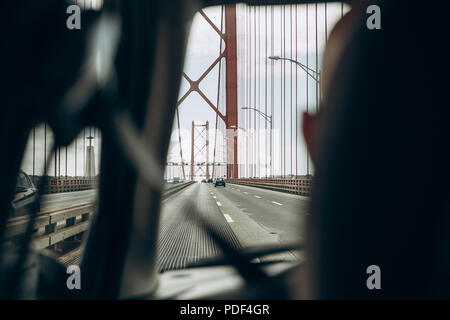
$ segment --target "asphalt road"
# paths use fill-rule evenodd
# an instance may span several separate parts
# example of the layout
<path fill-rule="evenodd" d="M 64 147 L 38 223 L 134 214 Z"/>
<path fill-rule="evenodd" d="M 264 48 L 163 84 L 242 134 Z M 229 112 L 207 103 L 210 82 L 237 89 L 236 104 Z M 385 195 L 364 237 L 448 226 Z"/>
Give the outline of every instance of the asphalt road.
<path fill-rule="evenodd" d="M 162 207 L 159 252 L 159 264 L 161 269 L 173 269 L 196 261 L 202 258 L 210 258 L 221 254 L 219 249 L 203 230 L 194 216 L 198 213 L 212 222 L 222 230 L 226 230 L 229 237 L 229 228 L 237 239 L 240 248 L 297 242 L 302 241 L 304 236 L 304 227 L 307 210 L 308 198 L 264 189 L 229 184 L 225 187 L 216 187 L 212 184 L 202 183 L 197 183 L 174 195 L 165 200 Z M 260 260 L 289 260 L 301 258 L 301 254 L 297 252 L 288 252 L 283 254 L 273 255 Z M 194 213 L 189 203 L 195 205 Z M 224 224 L 230 227 L 225 229 Z M 229 242 L 234 242 L 233 238 Z"/>
<path fill-rule="evenodd" d="M 83 203 L 91 203 L 95 201 L 97 196 L 97 189 L 88 190 L 71 192 L 48 194 L 43 195 L 41 201 L 41 211 L 49 210 L 53 209 L 62 208 L 66 208 L 75 205 Z"/>
<path fill-rule="evenodd" d="M 43 195 L 41 201 L 41 211 L 49 210 L 53 209 L 62 208 L 66 208 L 75 205 L 83 203 L 90 203 L 95 201 L 97 194 L 97 189 L 92 189 L 88 190 L 81 191 L 60 193 L 50 194 Z"/>
<path fill-rule="evenodd" d="M 276 235 L 276 239 L 281 243 L 290 243 L 294 241 L 302 241 L 304 237 L 304 230 L 305 218 L 308 213 L 308 197 L 300 196 L 258 188 L 228 183 L 225 188 L 221 187 L 215 187 L 208 183 L 208 187 L 222 204 L 222 210 L 227 212 L 231 218 L 235 217 L 238 219 L 244 216 L 257 223 L 263 230 L 272 235 Z"/>
<path fill-rule="evenodd" d="M 158 263 L 160 270 L 178 269 L 191 263 L 207 258 L 217 257 L 223 254 L 221 250 L 201 226 L 201 220 L 199 214 L 225 236 L 225 240 L 232 246 L 238 249 L 249 247 L 255 247 L 267 244 L 282 244 L 302 241 L 304 237 L 304 228 L 308 207 L 308 198 L 274 191 L 228 183 L 226 187 L 216 187 L 212 184 L 204 183 L 196 183 L 163 200 L 160 220 L 159 249 Z M 77 204 L 95 201 L 97 190 L 87 190 L 76 192 L 44 195 L 41 204 L 42 211 L 52 209 L 69 207 Z M 289 260 L 301 258 L 301 253 L 295 252 L 288 252 L 259 259 L 263 261 L 270 260 Z"/>
<path fill-rule="evenodd" d="M 206 184 L 200 184 L 196 183 L 173 195 L 163 201 L 160 222 L 160 228 L 158 248 L 158 266 L 160 270 L 178 269 L 195 262 L 204 258 L 210 258 L 222 256 L 222 251 L 205 231 L 201 224 L 204 219 L 218 230 L 224 235 L 226 243 L 239 250 L 240 246 L 237 238 L 229 224 L 214 200 L 209 194 Z"/>

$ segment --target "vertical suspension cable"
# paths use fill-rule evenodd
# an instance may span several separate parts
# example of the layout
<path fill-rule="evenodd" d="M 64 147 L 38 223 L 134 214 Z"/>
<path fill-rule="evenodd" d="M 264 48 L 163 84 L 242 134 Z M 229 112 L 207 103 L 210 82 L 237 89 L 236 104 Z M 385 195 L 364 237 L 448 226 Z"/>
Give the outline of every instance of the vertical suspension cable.
<path fill-rule="evenodd" d="M 84 176 L 86 176 L 86 171 L 85 173 L 86 167 L 86 128 L 84 128 L 83 131 L 83 168 Z"/>
<path fill-rule="evenodd" d="M 33 179 L 35 175 L 35 141 L 36 143 L 35 134 L 35 125 L 33 128 L 33 144 L 32 159 L 33 157 L 32 162 L 32 169 Z"/>
<path fill-rule="evenodd" d="M 264 147 L 265 153 L 265 177 L 267 178 L 268 174 L 267 169 L 268 171 L 268 158 L 267 137 L 267 121 L 265 121 L 265 149 Z M 267 34 L 268 29 L 267 10 L 267 4 L 265 7 L 265 56 L 264 56 L 267 60 L 268 44 L 268 32 Z M 266 116 L 268 114 L 267 107 L 267 102 L 268 95 L 267 97 L 268 71 L 268 65 L 266 60 L 265 63 L 265 112 Z"/>
<path fill-rule="evenodd" d="M 248 28 L 247 36 L 248 34 L 247 41 L 247 79 L 248 85 L 247 90 L 248 88 L 247 98 L 248 102 L 246 106 L 251 107 L 251 16 L 250 7 L 247 7 L 247 30 Z M 249 136 L 251 133 L 251 114 L 249 109 L 246 110 L 247 116 L 247 137 L 248 143 L 247 147 L 248 167 L 248 177 L 252 176 L 251 145 L 251 136 Z"/>
<path fill-rule="evenodd" d="M 282 108 L 283 116 L 283 133 L 282 131 L 283 139 L 283 150 L 282 156 L 283 166 L 282 164 L 283 179 L 286 175 L 286 60 L 283 60 L 283 104 Z M 282 52 L 283 52 L 282 56 L 285 57 L 286 55 L 286 14 L 285 10 L 286 8 L 287 7 L 283 6 L 283 20 L 282 18 L 283 24 L 282 22 L 283 28 L 283 48 Z"/>
<path fill-rule="evenodd" d="M 46 155 L 47 139 L 47 126 L 45 122 L 44 127 L 44 158 L 46 158 L 47 154 Z M 47 161 L 45 161 L 44 164 L 44 172 L 47 172 Z"/>
<path fill-rule="evenodd" d="M 54 176 L 56 179 L 57 175 L 57 148 L 54 148 L 53 152 L 54 166 Z M 53 136 L 54 138 L 55 141 L 55 136 Z"/>
<path fill-rule="evenodd" d="M 290 174 L 292 177 L 293 169 L 293 142 L 292 135 L 293 129 L 292 125 L 293 117 L 292 107 L 293 101 L 293 92 L 292 88 L 293 82 L 293 65 L 294 64 L 290 63 L 290 133 L 289 137 L 290 141 Z M 292 10 L 292 3 L 290 6 L 290 58 L 293 59 L 293 28 L 292 17 L 293 19 Z"/>
<path fill-rule="evenodd" d="M 241 109 L 245 106 L 245 92 L 246 88 L 245 73 L 245 32 L 242 31 L 245 30 L 245 16 L 242 10 L 239 10 L 238 18 L 237 31 L 238 39 L 240 39 L 237 46 L 238 76 L 237 84 L 238 86 L 238 115 L 237 126 L 235 132 L 237 139 L 238 143 L 237 147 L 238 151 L 238 178 L 242 178 L 245 177 L 245 137 L 241 133 L 240 129 L 244 130 L 245 124 L 245 111 Z M 238 8 L 242 8 L 240 4 Z"/>
<path fill-rule="evenodd" d="M 315 40 L 316 44 L 315 51 L 316 63 L 315 61 L 316 67 L 315 65 L 316 75 L 318 74 L 318 16 L 317 3 L 315 3 Z M 316 112 L 318 111 L 319 99 L 318 87 L 318 83 L 319 82 L 315 81 L 316 85 Z"/>
<path fill-rule="evenodd" d="M 254 100 L 253 107 L 257 109 L 256 91 L 257 93 L 256 74 L 256 42 L 257 38 L 256 31 L 256 6 L 254 6 L 253 9 L 253 16 L 254 40 L 254 48 L 253 53 L 254 59 L 253 63 L 254 67 L 253 74 L 254 75 L 253 80 L 253 88 Z M 256 171 L 257 167 L 256 150 L 256 126 L 257 116 L 256 111 L 253 110 L 253 133 L 254 131 L 253 138 L 253 167 L 254 165 L 253 173 L 253 177 L 256 177 L 257 173 Z"/>
<path fill-rule="evenodd" d="M 298 68 L 295 68 L 295 175 L 297 179 L 298 173 L 298 93 Z M 295 5 L 295 60 L 298 61 L 298 57 L 297 53 L 298 49 L 298 7 L 296 3 Z"/>
<path fill-rule="evenodd" d="M 270 145 L 270 173 L 271 179 L 273 176 L 273 161 L 274 157 L 273 138 L 273 128 L 275 119 L 274 110 L 274 101 L 275 103 L 274 91 L 275 87 L 274 86 L 274 63 L 272 60 L 271 65 L 271 112 Z M 271 56 L 275 55 L 274 54 L 274 7 L 272 4 L 271 9 Z"/>
<path fill-rule="evenodd" d="M 283 153 L 283 85 L 284 81 L 283 76 L 283 67 L 284 59 L 280 64 L 280 76 L 281 74 L 280 81 L 280 134 L 280 155 L 279 153 L 280 161 L 280 178 L 282 175 L 283 166 L 282 168 L 283 161 L 282 155 Z M 283 38 L 284 40 L 283 33 L 283 20 L 282 7 L 280 7 L 280 19 L 281 23 L 280 28 L 280 46 L 281 54 L 283 57 Z"/>
<path fill-rule="evenodd" d="M 306 5 L 306 65 L 308 69 L 309 67 L 309 11 L 308 2 Z M 308 114 L 309 110 L 309 78 L 307 74 L 306 76 L 306 111 Z M 309 175 L 309 155 L 307 149 L 305 148 L 306 159 L 307 175 Z"/>
<path fill-rule="evenodd" d="M 258 29 L 259 24 L 258 15 L 258 7 L 255 6 L 253 11 L 255 16 L 254 24 L 255 28 L 255 50 L 254 54 L 255 60 L 254 62 L 255 66 L 254 74 L 255 78 L 255 103 L 254 107 L 259 111 L 259 92 L 258 88 L 259 84 L 258 79 L 258 69 L 259 67 L 258 62 L 259 48 L 257 45 L 259 42 L 258 36 L 259 38 Z M 255 143 L 254 147 L 255 157 L 255 177 L 258 177 L 258 166 L 259 162 L 258 147 L 258 129 L 259 119 L 260 117 L 255 110 L 254 114 L 255 120 Z"/>
<path fill-rule="evenodd" d="M 244 14 L 244 25 L 245 31 L 243 39 L 244 39 L 244 45 L 243 49 L 244 59 L 243 57 L 244 64 L 243 69 L 244 67 L 244 76 L 245 74 L 244 83 L 244 100 L 245 106 L 248 106 L 248 92 L 247 94 L 248 86 L 248 65 L 247 61 L 248 57 L 248 34 L 247 36 L 248 26 L 247 7 L 245 7 Z M 245 177 L 248 177 L 248 147 L 247 124 L 247 110 L 243 110 L 243 114 L 244 118 L 243 125 L 245 132 L 245 166 L 244 164 L 245 170 Z"/>
<path fill-rule="evenodd" d="M 95 146 L 97 138 L 96 140 L 96 129 L 97 131 L 96 127 L 92 127 L 91 132 L 92 130 L 92 140 L 89 141 L 91 141 L 90 144 L 91 145 L 93 149 L 92 148 L 93 152 L 92 150 L 93 155 L 95 154 L 94 150 L 96 149 L 96 146 Z M 95 157 L 94 160 L 92 172 L 95 172 Z"/>
<path fill-rule="evenodd" d="M 179 136 L 179 146 L 180 152 L 181 166 L 183 178 L 183 180 L 186 180 L 184 167 L 184 163 L 182 151 L 182 146 L 181 133 L 179 115 L 179 106 L 177 106 L 176 110 L 177 124 Z M 213 169 L 214 171 L 214 166 Z"/>
<path fill-rule="evenodd" d="M 258 72 L 257 78 L 258 80 L 258 96 L 257 109 L 261 111 L 261 55 L 261 8 L 262 7 L 258 6 L 258 34 L 257 32 L 258 48 L 257 58 Z M 260 126 L 261 116 L 257 115 L 257 143 L 257 177 L 260 178 L 261 176 L 261 155 L 260 136 L 260 132 L 261 124 Z"/>
<path fill-rule="evenodd" d="M 246 35 L 245 39 L 246 43 L 246 98 L 246 107 L 250 107 L 249 100 L 249 45 L 249 39 L 250 35 L 249 24 L 249 9 L 247 5 L 246 10 Z M 250 145 L 249 136 L 249 113 L 247 108 L 244 112 L 245 113 L 245 117 L 246 139 L 246 162 L 247 167 L 246 172 L 247 177 L 250 177 L 250 166 L 249 149 Z"/>
<path fill-rule="evenodd" d="M 65 146 L 65 177 L 67 180 L 68 170 L 67 172 L 68 162 L 68 148 L 69 147 Z"/>
<path fill-rule="evenodd" d="M 327 20 L 328 22 L 327 13 L 327 3 L 325 2 L 324 14 L 325 16 L 325 43 L 327 42 L 328 36 L 328 29 Z"/>
<path fill-rule="evenodd" d="M 75 179 L 77 176 L 77 143 L 78 137 L 79 136 L 75 137 L 75 147 L 74 145 L 75 149 L 75 157 L 74 155 L 75 159 L 74 157 L 75 163 L 75 165 L 74 170 L 75 168 L 74 175 Z"/>
<path fill-rule="evenodd" d="M 58 178 L 60 178 L 61 174 L 61 149 L 62 148 L 58 147 Z"/>
<path fill-rule="evenodd" d="M 213 161 L 212 176 L 213 178 L 215 173 L 216 153 L 217 136 L 218 128 L 218 114 L 216 111 L 215 127 L 213 157 Z M 218 80 L 217 97 L 216 102 L 216 106 L 219 111 L 220 93 L 221 77 L 221 73 L 222 59 L 219 61 Z M 224 7 L 222 4 L 221 9 L 221 16 L 220 31 L 223 35 L 223 21 Z M 222 44 L 223 42 L 221 37 L 219 37 L 219 57 L 222 53 Z M 181 147 L 181 135 L 180 137 L 180 152 L 182 158 Z M 178 120 L 178 127 L 179 125 L 179 118 Z M 183 176 L 184 174 L 184 168 L 183 170 Z"/>

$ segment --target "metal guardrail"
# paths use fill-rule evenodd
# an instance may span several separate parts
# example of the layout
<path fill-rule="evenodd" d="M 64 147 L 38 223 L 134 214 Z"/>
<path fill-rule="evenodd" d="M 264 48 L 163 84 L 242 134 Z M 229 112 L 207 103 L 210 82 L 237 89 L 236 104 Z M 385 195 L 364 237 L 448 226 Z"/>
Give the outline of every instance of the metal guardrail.
<path fill-rule="evenodd" d="M 50 247 L 62 242 L 67 239 L 71 239 L 84 231 L 88 230 L 91 218 L 95 210 L 95 204 L 89 203 L 84 203 L 75 205 L 70 207 L 53 209 L 38 213 L 34 223 L 33 246 L 37 250 Z M 19 237 L 26 232 L 29 221 L 29 216 L 18 217 L 10 218 L 5 233 L 5 238 L 11 240 Z M 167 198 L 194 183 L 195 182 L 187 182 L 171 185 L 166 187 L 163 193 L 163 198 Z"/>
<path fill-rule="evenodd" d="M 190 185 L 196 183 L 193 181 L 190 181 L 186 182 L 181 182 L 168 185 L 166 185 L 165 189 L 163 192 L 162 199 L 166 198 L 183 189 Z"/>
<path fill-rule="evenodd" d="M 277 191 L 294 194 L 305 196 L 309 196 L 310 194 L 312 183 L 312 177 L 303 177 L 305 178 L 289 179 L 280 179 L 276 178 L 272 179 L 254 179 L 250 178 L 240 179 L 228 179 L 227 182 L 229 183 L 238 184 L 261 188 L 270 190 Z"/>

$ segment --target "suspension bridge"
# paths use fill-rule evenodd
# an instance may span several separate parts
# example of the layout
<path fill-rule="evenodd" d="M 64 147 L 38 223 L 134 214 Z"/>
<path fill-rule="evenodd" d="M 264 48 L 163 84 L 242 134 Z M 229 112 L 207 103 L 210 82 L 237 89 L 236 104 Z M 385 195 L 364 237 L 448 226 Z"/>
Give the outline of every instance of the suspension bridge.
<path fill-rule="evenodd" d="M 332 27 L 349 10 L 342 2 L 331 3 L 276 6 L 260 6 L 232 5 L 200 10 L 194 20 L 194 25 L 201 23 L 215 41 L 207 41 L 208 50 L 217 54 L 209 62 L 200 66 L 189 60 L 189 47 L 178 101 L 170 152 L 167 158 L 165 174 L 166 188 L 162 212 L 162 227 L 161 242 L 163 247 L 184 237 L 191 239 L 183 244 L 185 250 L 179 250 L 175 263 L 168 253 L 161 253 L 161 269 L 175 268 L 193 262 L 192 257 L 201 257 L 215 251 L 209 247 L 200 233 L 191 228 L 180 229 L 175 227 L 186 220 L 183 209 L 188 199 L 195 198 L 212 220 L 218 218 L 240 246 L 277 242 L 286 243 L 298 239 L 307 211 L 307 202 L 314 173 L 301 133 L 301 117 L 303 112 L 319 112 L 322 95 L 322 53 Z M 98 178 L 101 173 L 101 132 L 95 128 L 85 128 L 70 147 L 54 150 L 48 169 L 46 162 L 53 137 L 48 125 L 44 124 L 32 129 L 22 167 L 36 185 L 45 171 L 49 175 L 40 215 L 38 246 L 57 248 L 67 240 L 73 241 L 88 228 L 87 222 L 93 212 Z M 12 222 L 10 237 L 21 233 L 26 222 L 18 218 Z M 226 178 L 226 188 L 214 188 L 216 178 Z M 212 179 L 212 183 L 193 183 Z"/>

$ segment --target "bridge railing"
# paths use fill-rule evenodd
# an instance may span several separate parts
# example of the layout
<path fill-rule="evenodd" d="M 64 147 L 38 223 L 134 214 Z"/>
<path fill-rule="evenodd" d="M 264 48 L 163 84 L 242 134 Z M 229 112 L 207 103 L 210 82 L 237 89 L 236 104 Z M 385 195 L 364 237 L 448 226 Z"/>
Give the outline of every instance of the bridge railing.
<path fill-rule="evenodd" d="M 62 177 L 47 177 L 47 182 L 42 186 L 44 194 L 80 191 L 87 190 L 96 188 L 98 184 L 98 179 L 95 177 L 90 178 L 88 177 L 66 178 Z M 33 183 L 36 187 L 40 187 L 40 180 L 43 178 L 39 176 L 31 176 Z"/>
<path fill-rule="evenodd" d="M 33 231 L 33 247 L 37 250 L 56 246 L 67 240 L 81 239 L 80 235 L 87 230 L 88 230 L 91 218 L 96 209 L 94 203 L 82 203 L 65 208 L 60 208 L 43 211 L 37 214 L 34 224 Z M 10 218 L 5 233 L 5 239 L 10 240 L 18 239 L 25 233 L 29 223 L 29 216 L 18 217 Z M 188 182 L 184 183 L 179 183 L 171 185 L 166 185 L 162 197 L 166 198 L 194 183 L 195 182 Z"/>
<path fill-rule="evenodd" d="M 305 196 L 309 196 L 310 194 L 313 179 L 311 175 L 299 178 L 248 178 L 232 179 L 228 179 L 227 182 L 231 183 L 244 185 L 277 191 L 295 194 Z"/>

